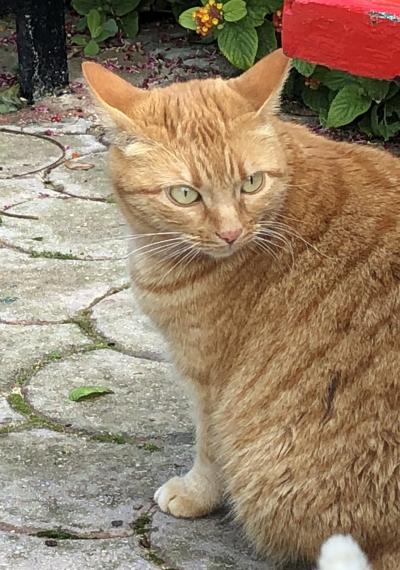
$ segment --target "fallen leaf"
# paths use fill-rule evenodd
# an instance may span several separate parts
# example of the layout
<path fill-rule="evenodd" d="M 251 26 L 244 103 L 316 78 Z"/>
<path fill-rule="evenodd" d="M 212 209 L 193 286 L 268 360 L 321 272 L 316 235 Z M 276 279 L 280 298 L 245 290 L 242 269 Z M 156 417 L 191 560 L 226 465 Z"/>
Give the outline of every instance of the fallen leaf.
<path fill-rule="evenodd" d="M 64 162 L 64 164 L 68 169 L 75 170 L 88 170 L 94 167 L 95 165 L 91 163 L 76 162 L 72 160 L 68 160 Z"/>
<path fill-rule="evenodd" d="M 81 400 L 86 399 L 98 397 L 103 395 L 115 393 L 111 389 L 101 386 L 82 386 L 71 390 L 68 396 L 70 400 L 77 402 Z"/>

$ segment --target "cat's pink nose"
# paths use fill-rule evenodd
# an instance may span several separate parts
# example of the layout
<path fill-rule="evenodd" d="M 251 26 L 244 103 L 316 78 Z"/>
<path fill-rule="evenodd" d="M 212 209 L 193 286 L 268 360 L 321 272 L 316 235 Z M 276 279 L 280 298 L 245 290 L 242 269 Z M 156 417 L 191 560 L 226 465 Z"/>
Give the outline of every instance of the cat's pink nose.
<path fill-rule="evenodd" d="M 242 229 L 241 228 L 237 228 L 237 229 L 219 232 L 216 232 L 216 235 L 227 243 L 229 244 L 233 244 L 238 238 L 241 234 L 242 233 Z"/>

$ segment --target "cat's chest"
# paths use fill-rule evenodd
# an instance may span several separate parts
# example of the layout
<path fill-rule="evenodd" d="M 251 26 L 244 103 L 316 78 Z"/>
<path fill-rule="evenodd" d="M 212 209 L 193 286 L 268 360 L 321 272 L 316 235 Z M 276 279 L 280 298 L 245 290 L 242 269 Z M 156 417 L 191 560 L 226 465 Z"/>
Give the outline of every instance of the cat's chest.
<path fill-rule="evenodd" d="M 156 293 L 149 291 L 137 290 L 137 297 L 142 310 L 151 320 L 167 341 L 175 365 L 181 373 L 203 382 L 210 378 L 210 370 L 217 371 L 221 363 L 221 357 L 226 349 L 235 327 L 232 313 L 234 302 L 222 297 L 220 292 L 208 290 L 200 293 L 196 288 L 189 286 L 172 293 L 168 292 Z"/>

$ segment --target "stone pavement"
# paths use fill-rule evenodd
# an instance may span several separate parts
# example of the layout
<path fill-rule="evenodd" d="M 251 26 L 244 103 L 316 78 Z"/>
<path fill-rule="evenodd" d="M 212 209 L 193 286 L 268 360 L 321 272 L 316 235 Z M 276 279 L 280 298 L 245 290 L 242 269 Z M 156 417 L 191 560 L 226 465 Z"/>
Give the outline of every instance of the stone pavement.
<path fill-rule="evenodd" d="M 193 430 L 189 404 L 176 383 L 171 365 L 166 360 L 163 343 L 139 311 L 129 287 L 125 256 L 124 225 L 115 205 L 105 170 L 106 148 L 87 99 L 74 102 L 85 107 L 85 117 L 67 116 L 61 122 L 25 124 L 17 121 L 0 130 L 0 565 L 0 570 L 67 570 L 82 569 L 131 570 L 172 569 L 176 570 L 271 569 L 270 563 L 257 559 L 225 511 L 197 521 L 177 520 L 159 512 L 151 499 L 156 488 L 171 476 L 185 472 L 191 465 Z M 69 390 L 84 385 L 104 385 L 114 392 L 97 399 L 75 402 L 68 399 Z M 71 105 L 70 95 L 63 97 Z"/>

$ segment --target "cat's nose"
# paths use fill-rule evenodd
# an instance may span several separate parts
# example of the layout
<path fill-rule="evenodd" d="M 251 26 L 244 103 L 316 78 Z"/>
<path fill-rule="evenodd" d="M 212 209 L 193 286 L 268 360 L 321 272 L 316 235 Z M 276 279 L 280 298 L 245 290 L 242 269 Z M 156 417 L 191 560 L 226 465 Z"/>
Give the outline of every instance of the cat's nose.
<path fill-rule="evenodd" d="M 216 235 L 230 245 L 234 243 L 242 233 L 242 228 L 236 228 L 238 229 L 230 230 L 226 231 L 216 232 Z"/>

